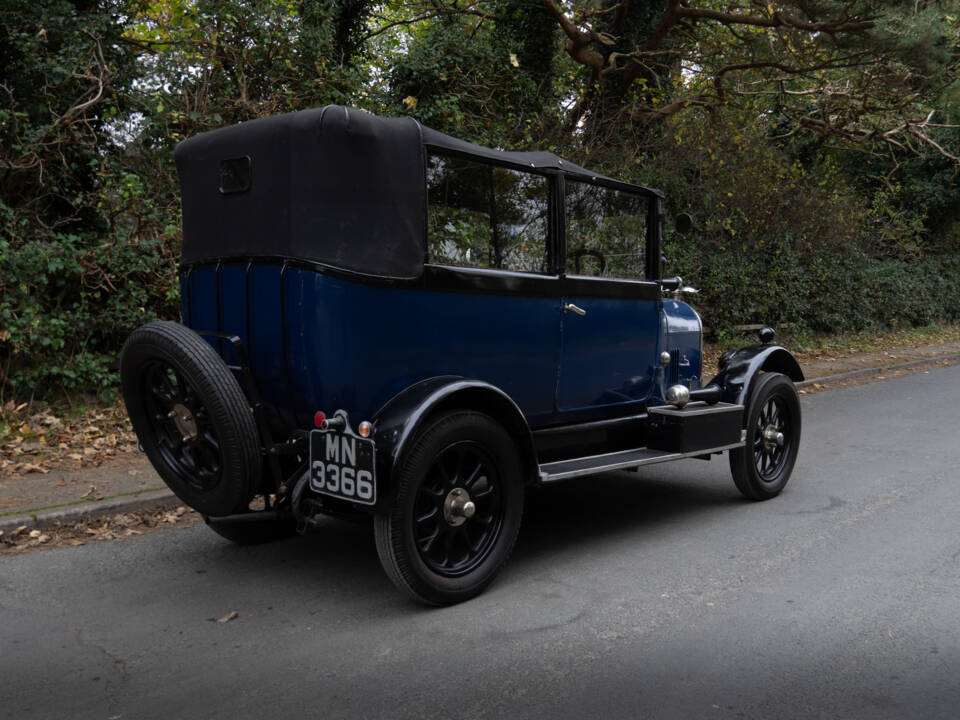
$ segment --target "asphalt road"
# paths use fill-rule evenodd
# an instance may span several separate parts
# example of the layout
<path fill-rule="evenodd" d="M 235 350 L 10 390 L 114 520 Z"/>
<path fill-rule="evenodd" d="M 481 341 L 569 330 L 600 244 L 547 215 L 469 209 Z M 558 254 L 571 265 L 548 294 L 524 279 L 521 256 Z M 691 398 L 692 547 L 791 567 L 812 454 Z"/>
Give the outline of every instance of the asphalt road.
<path fill-rule="evenodd" d="M 256 548 L 236 548 L 203 527 L 170 530 L 141 538 L 0 558 L 0 718 L 520 718 L 956 718 L 960 712 L 960 499 L 957 480 L 960 365 L 880 383 L 803 397 L 804 435 L 794 477 L 782 496 L 765 504 L 742 501 L 730 481 L 725 458 L 680 463 L 549 487 L 532 496 L 514 557 L 493 587 L 472 602 L 440 610 L 422 609 L 395 592 L 378 565 L 370 527 L 332 522 L 309 537 Z M 240 614 L 228 624 L 214 621 L 233 610 Z"/>

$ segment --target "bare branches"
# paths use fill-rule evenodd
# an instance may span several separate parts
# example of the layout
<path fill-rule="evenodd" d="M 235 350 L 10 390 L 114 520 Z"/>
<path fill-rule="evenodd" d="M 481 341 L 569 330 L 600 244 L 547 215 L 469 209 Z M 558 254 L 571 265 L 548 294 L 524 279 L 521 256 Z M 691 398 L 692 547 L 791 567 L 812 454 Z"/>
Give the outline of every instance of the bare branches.
<path fill-rule="evenodd" d="M 819 71 L 857 67 L 865 61 L 865 53 L 861 53 L 826 59 L 822 61 L 803 66 L 794 66 L 778 61 L 759 61 L 736 63 L 724 66 L 714 72 L 713 82 L 717 92 L 717 98 L 722 103 L 725 99 L 725 91 L 722 81 L 724 76 L 729 73 L 748 70 L 775 69 L 787 75 L 801 75 L 815 73 Z"/>
<path fill-rule="evenodd" d="M 59 153 L 60 162 L 66 162 L 61 149 L 63 145 L 80 143 L 90 146 L 96 142 L 88 112 L 105 99 L 113 74 L 104 56 L 101 39 L 84 30 L 93 42 L 88 63 L 81 69 L 76 69 L 70 74 L 71 79 L 86 84 L 79 95 L 64 111 L 53 119 L 33 141 L 33 148 L 18 157 L 0 157 L 0 166 L 9 173 L 15 171 L 36 170 L 36 181 L 38 185 L 44 185 L 44 163 L 50 159 L 44 160 L 36 148 L 41 148 L 45 152 Z M 0 89 L 4 90 L 9 100 L 12 137 L 16 137 L 19 131 L 16 110 L 16 99 L 12 89 L 6 84 L 1 84 Z M 72 126 L 81 126 L 81 133 L 67 132 Z M 10 143 L 11 148 L 16 144 Z"/>
<path fill-rule="evenodd" d="M 932 122 L 932 116 L 916 119 L 918 105 L 957 77 L 956 61 L 949 69 L 932 72 L 924 65 L 912 65 L 896 55 L 896 44 L 869 41 L 868 34 L 877 28 L 876 18 L 854 10 L 852 2 L 811 7 L 801 1 L 770 3 L 759 0 L 725 6 L 691 0 L 670 0 L 645 37 L 625 36 L 626 14 L 653 12 L 627 0 L 609 4 L 551 0 L 540 1 L 563 33 L 569 57 L 588 71 L 574 102 L 567 106 L 565 128 L 569 131 L 595 116 L 599 122 L 620 122 L 617 108 L 628 108 L 628 118 L 646 123 L 663 120 L 693 107 L 707 108 L 730 103 L 761 104 L 764 94 L 776 99 L 780 138 L 803 131 L 861 146 L 877 142 L 892 148 L 914 152 L 926 147 L 959 164 L 960 153 L 941 142 L 938 131 L 953 127 Z"/>
<path fill-rule="evenodd" d="M 99 103 L 104 98 L 104 91 L 109 83 L 112 74 L 104 57 L 101 41 L 90 33 L 85 32 L 94 42 L 90 65 L 81 73 L 74 72 L 71 77 L 82 80 L 93 80 L 94 84 L 85 91 L 53 124 L 53 128 L 70 125 L 73 121 L 87 109 Z M 95 74 L 91 72 L 91 68 L 95 69 Z"/>
<path fill-rule="evenodd" d="M 702 8 L 681 7 L 677 7 L 675 14 L 676 19 L 708 19 L 727 25 L 746 25 L 769 28 L 787 27 L 809 33 L 822 33 L 831 34 L 864 32 L 875 27 L 875 22 L 871 20 L 858 21 L 848 18 L 824 21 L 804 21 L 782 12 L 773 12 L 766 15 L 745 15 Z"/>
<path fill-rule="evenodd" d="M 960 155 L 950 152 L 929 134 L 928 128 L 953 129 L 960 129 L 960 125 L 931 123 L 936 111 L 931 110 L 922 120 L 907 120 L 890 129 L 868 128 L 853 126 L 838 126 L 825 119 L 814 117 L 811 113 L 798 120 L 798 126 L 816 132 L 822 136 L 839 138 L 853 145 L 863 145 L 879 139 L 889 147 L 916 155 L 925 146 L 933 149 L 942 156 L 960 166 Z M 895 153 L 890 156 L 895 160 Z"/>
<path fill-rule="evenodd" d="M 710 107 L 713 104 L 708 96 L 703 93 L 698 93 L 681 99 L 658 108 L 641 107 L 634 111 L 633 118 L 647 121 L 660 120 L 670 117 L 692 106 Z"/>
<path fill-rule="evenodd" d="M 943 128 L 958 129 L 960 125 L 931 124 L 935 111 L 931 111 L 924 120 L 919 122 L 908 122 L 899 127 L 884 134 L 884 139 L 889 142 L 897 132 L 905 132 L 909 133 L 923 144 L 933 148 L 944 157 L 960 165 L 960 156 L 948 151 L 928 134 L 927 128 Z"/>
<path fill-rule="evenodd" d="M 743 14 L 713 10 L 714 9 L 688 7 L 680 0 L 671 0 L 667 11 L 644 45 L 642 50 L 651 51 L 660 48 L 673 28 L 685 20 L 709 20 L 728 26 L 736 26 L 740 25 L 767 28 L 787 28 L 810 33 L 824 33 L 830 35 L 845 33 L 860 33 L 872 29 L 875 25 L 874 20 L 857 20 L 849 18 L 821 21 L 807 21 L 799 19 L 787 13 L 766 11 L 765 14 Z"/>
<path fill-rule="evenodd" d="M 715 94 L 711 99 L 701 89 L 686 97 L 671 91 L 666 105 L 636 109 L 631 115 L 647 119 L 664 118 L 689 107 L 728 102 L 724 80 L 729 74 L 773 70 L 782 75 L 803 75 L 853 66 L 865 60 L 858 53 L 811 52 L 813 46 L 823 47 L 822 36 L 861 34 L 875 27 L 875 20 L 841 13 L 834 17 L 805 19 L 767 4 L 754 2 L 745 11 L 691 7 L 688 0 L 670 0 L 666 10 L 646 38 L 635 39 L 636 45 L 632 50 L 619 47 L 623 39 L 605 30 L 621 31 L 627 12 L 644 12 L 625 0 L 609 5 L 587 5 L 571 13 L 557 0 L 541 0 L 544 9 L 556 22 L 566 38 L 566 52 L 577 63 L 589 71 L 589 77 L 564 126 L 569 129 L 575 127 L 602 94 L 612 92 L 621 102 L 637 79 L 644 78 L 662 93 L 661 76 L 677 78 L 679 70 L 678 55 L 668 42 L 669 37 L 682 37 L 685 45 L 696 49 L 699 56 L 692 61 L 699 73 L 713 78 Z M 728 27 L 736 39 L 732 56 L 727 48 L 715 50 L 710 30 L 719 27 Z M 738 33 L 736 28 L 752 28 L 759 31 L 780 29 L 787 33 L 802 36 L 792 43 L 779 35 L 760 45 L 752 32 Z M 779 41 L 781 54 L 771 51 L 770 44 Z M 715 51 L 724 56 L 713 59 L 709 54 Z M 611 85 L 607 79 L 613 76 L 619 78 Z"/>
<path fill-rule="evenodd" d="M 496 19 L 495 15 L 479 9 L 477 0 L 473 0 L 462 6 L 455 0 L 447 4 L 436 0 L 429 1 L 423 10 L 416 12 L 413 16 L 395 19 L 388 19 L 382 15 L 376 15 L 372 16 L 382 23 L 361 37 L 359 41 L 364 42 L 372 38 L 383 34 L 394 28 L 412 26 L 422 22 L 441 17 L 468 16 L 480 17 L 480 21 Z"/>
<path fill-rule="evenodd" d="M 607 62 L 601 53 L 588 47 L 595 41 L 605 45 L 611 44 L 612 37 L 607 34 L 590 31 L 583 31 L 567 16 L 553 0 L 541 0 L 542 4 L 548 13 L 557 21 L 567 38 L 566 50 L 573 60 L 589 68 L 591 73 L 591 78 L 594 82 L 599 78 Z"/>

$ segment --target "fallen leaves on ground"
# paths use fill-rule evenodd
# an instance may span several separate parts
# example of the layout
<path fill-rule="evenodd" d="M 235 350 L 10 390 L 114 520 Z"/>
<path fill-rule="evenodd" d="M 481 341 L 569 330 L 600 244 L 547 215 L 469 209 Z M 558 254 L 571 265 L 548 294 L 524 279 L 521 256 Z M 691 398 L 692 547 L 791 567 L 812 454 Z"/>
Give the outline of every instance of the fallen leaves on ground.
<path fill-rule="evenodd" d="M 0 407 L 0 473 L 16 474 L 47 473 L 54 467 L 96 467 L 108 460 L 122 454 L 132 453 L 137 450 L 137 440 L 121 403 L 93 406 L 74 416 L 68 412 L 59 413 L 48 407 L 24 403 L 16 404 L 11 401 Z"/>
<path fill-rule="evenodd" d="M 172 510 L 162 514 L 162 522 L 170 524 L 174 524 L 180 521 L 181 518 L 188 512 L 188 508 L 184 506 L 180 506 Z"/>
<path fill-rule="evenodd" d="M 176 525 L 189 526 L 201 521 L 198 514 L 184 506 L 179 507 L 136 511 L 92 518 L 70 524 L 56 524 L 30 530 L 24 525 L 6 533 L 0 532 L 0 555 L 18 553 L 47 548 L 76 546 L 98 541 L 123 539 L 142 535 Z"/>
<path fill-rule="evenodd" d="M 883 331 L 867 331 L 839 335 L 822 333 L 791 337 L 790 333 L 778 334 L 774 342 L 786 346 L 794 355 L 802 366 L 809 364 L 826 364 L 848 360 L 855 355 L 870 355 L 905 362 L 922 357 L 921 349 L 960 342 L 960 324 L 938 324 L 925 327 Z M 751 333 L 742 335 L 721 345 L 706 342 L 703 349 L 703 373 L 705 379 L 709 379 L 721 354 L 726 350 L 756 343 L 756 335 Z"/>

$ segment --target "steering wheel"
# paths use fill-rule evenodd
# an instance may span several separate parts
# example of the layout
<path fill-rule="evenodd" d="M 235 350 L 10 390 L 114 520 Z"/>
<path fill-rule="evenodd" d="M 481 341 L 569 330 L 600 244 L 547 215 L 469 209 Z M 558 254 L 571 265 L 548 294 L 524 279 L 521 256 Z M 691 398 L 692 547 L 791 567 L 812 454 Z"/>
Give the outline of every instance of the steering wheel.
<path fill-rule="evenodd" d="M 575 273 L 580 275 L 581 269 L 581 259 L 586 256 L 595 258 L 599 266 L 598 271 L 594 274 L 597 276 L 602 276 L 606 268 L 606 261 L 604 256 L 600 251 L 586 248 L 579 248 L 570 255 L 574 262 Z"/>

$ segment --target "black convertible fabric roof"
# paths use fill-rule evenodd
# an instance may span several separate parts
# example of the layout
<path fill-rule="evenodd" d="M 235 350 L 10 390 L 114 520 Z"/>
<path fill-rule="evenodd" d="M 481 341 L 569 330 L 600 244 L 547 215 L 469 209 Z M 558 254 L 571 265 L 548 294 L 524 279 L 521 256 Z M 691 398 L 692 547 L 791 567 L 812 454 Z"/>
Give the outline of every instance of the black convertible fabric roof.
<path fill-rule="evenodd" d="M 574 178 L 607 184 L 634 192 L 659 196 L 660 192 L 606 178 L 545 152 L 508 152 L 481 147 L 427 128 L 410 118 L 385 118 L 336 105 L 240 123 L 198 135 L 179 143 L 174 154 L 181 184 L 183 213 L 183 263 L 191 263 L 232 258 L 278 257 L 299 259 L 358 274 L 395 278 L 417 278 L 422 273 L 426 238 L 425 148 L 541 171 L 559 171 Z"/>
<path fill-rule="evenodd" d="M 552 153 L 543 151 L 531 152 L 506 151 L 488 148 L 455 138 L 427 127 L 422 126 L 423 145 L 444 152 L 486 159 L 497 163 L 538 170 L 555 170 L 575 179 L 602 183 L 632 192 L 663 197 L 663 193 L 658 190 L 620 181 L 589 170 L 563 159 Z"/>
<path fill-rule="evenodd" d="M 425 237 L 425 193 L 423 152 L 419 126 L 414 120 L 380 118 L 358 111 L 332 106 L 251 121 L 195 136 L 179 144 L 174 152 L 182 189 L 184 235 L 182 257 L 184 263 L 233 257 L 271 256 L 302 259 L 361 274 L 405 278 L 418 277 L 422 271 Z"/>

